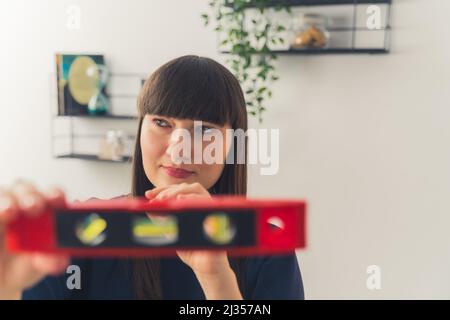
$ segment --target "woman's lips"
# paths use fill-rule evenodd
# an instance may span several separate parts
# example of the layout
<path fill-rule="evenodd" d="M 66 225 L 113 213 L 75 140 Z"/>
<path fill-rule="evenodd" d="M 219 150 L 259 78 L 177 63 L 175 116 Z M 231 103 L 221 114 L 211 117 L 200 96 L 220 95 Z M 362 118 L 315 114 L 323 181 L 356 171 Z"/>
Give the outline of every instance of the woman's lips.
<path fill-rule="evenodd" d="M 163 168 L 169 176 L 171 176 L 177 178 L 186 178 L 193 174 L 193 172 L 185 170 L 180 168 L 168 167 L 163 166 Z"/>

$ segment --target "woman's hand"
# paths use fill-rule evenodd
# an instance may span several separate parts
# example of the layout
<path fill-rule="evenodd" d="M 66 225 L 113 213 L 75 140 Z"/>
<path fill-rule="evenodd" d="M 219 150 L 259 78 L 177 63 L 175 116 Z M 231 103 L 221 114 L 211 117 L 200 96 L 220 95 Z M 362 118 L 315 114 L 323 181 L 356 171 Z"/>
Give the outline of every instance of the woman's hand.
<path fill-rule="evenodd" d="M 192 269 L 200 283 L 207 299 L 242 299 L 237 283 L 235 275 L 230 266 L 226 251 L 189 250 L 189 251 L 184 250 L 182 251 L 177 251 L 179 258 Z M 191 184 L 184 183 L 180 184 L 176 184 L 164 187 L 158 187 L 148 191 L 144 194 L 149 200 L 178 199 L 201 198 L 211 198 L 209 192 L 199 183 L 193 183 Z"/>
<path fill-rule="evenodd" d="M 8 253 L 5 249 L 4 232 L 6 225 L 21 215 L 26 215 L 32 217 L 39 215 L 47 206 L 65 203 L 65 196 L 62 190 L 55 188 L 51 190 L 48 194 L 44 194 L 39 191 L 32 185 L 22 181 L 18 181 L 10 188 L 0 188 L 0 299 L 20 299 L 23 290 L 32 286 L 48 274 L 57 274 L 63 272 L 69 263 L 69 257 L 35 253 L 14 255 Z"/>
<path fill-rule="evenodd" d="M 226 253 L 227 252 L 195 251 L 177 251 L 178 255 L 183 262 L 190 266 L 194 273 L 202 275 L 202 274 L 209 275 L 220 274 L 230 268 Z M 165 187 L 155 188 L 146 192 L 145 196 L 150 200 L 178 199 L 195 198 L 211 198 L 211 196 L 207 190 L 199 183 L 188 184 L 183 182 L 182 184 L 176 184 Z"/>
<path fill-rule="evenodd" d="M 189 198 L 211 198 L 211 195 L 209 193 L 200 183 L 196 182 L 196 183 L 189 184 L 187 183 L 175 184 L 163 187 L 157 187 L 153 189 L 149 190 L 145 192 L 145 196 L 150 200 L 160 200 L 174 198 L 178 199 Z"/>

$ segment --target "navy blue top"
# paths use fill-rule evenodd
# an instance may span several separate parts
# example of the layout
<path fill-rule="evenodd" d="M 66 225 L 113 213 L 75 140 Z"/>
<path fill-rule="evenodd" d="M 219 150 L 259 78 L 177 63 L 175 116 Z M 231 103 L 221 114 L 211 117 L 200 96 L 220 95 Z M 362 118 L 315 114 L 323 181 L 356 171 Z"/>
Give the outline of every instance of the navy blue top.
<path fill-rule="evenodd" d="M 22 299 L 80 299 L 80 297 L 88 299 L 135 299 L 132 276 L 132 266 L 130 261 L 125 259 L 107 259 L 90 259 L 89 272 L 85 272 L 87 268 L 87 259 L 73 260 L 72 264 L 79 265 L 81 272 L 81 278 L 88 276 L 80 290 L 74 289 L 70 290 L 67 286 L 67 279 L 74 273 L 68 273 L 57 276 L 48 276 L 33 287 L 24 291 Z M 296 256 L 292 253 L 288 255 L 253 257 L 247 259 L 245 273 L 245 288 L 241 289 L 245 299 L 304 299 L 302 278 Z M 161 258 L 161 280 L 163 299 L 194 300 L 206 299 L 195 275 L 191 269 L 177 257 L 171 258 Z"/>

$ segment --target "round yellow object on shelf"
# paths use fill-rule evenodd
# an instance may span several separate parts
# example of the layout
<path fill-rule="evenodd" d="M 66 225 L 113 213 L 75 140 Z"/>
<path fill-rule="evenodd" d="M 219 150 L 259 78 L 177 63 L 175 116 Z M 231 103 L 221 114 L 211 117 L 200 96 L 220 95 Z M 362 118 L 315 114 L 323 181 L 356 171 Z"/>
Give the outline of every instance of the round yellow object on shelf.
<path fill-rule="evenodd" d="M 92 58 L 85 56 L 80 56 L 75 59 L 71 65 L 68 76 L 68 82 L 69 90 L 71 94 L 75 101 L 82 105 L 87 105 L 90 100 L 98 91 L 99 75 L 99 71 L 97 67 L 96 63 Z"/>

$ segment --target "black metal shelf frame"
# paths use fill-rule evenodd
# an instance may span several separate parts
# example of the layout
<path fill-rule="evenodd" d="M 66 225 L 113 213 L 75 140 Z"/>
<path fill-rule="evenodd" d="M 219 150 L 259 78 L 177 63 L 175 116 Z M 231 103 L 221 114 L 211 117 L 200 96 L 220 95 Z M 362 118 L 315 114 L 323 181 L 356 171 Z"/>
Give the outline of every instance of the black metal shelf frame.
<path fill-rule="evenodd" d="M 112 160 L 100 159 L 97 155 L 74 153 L 74 139 L 79 138 L 100 138 L 104 136 L 97 134 L 74 134 L 74 122 L 73 124 L 75 118 L 96 120 L 100 119 L 104 120 L 108 119 L 111 120 L 134 120 L 138 118 L 134 116 L 124 116 L 118 115 L 106 114 L 104 115 L 98 115 L 94 116 L 90 115 L 55 115 L 53 119 L 63 118 L 70 119 L 69 130 L 71 134 L 65 135 L 55 135 L 53 129 L 53 122 L 51 126 L 52 128 L 51 132 L 52 140 L 51 150 L 52 154 L 55 158 L 64 159 L 70 158 L 74 159 L 91 160 L 114 163 L 127 162 L 132 158 L 128 156 L 124 156 L 122 160 L 118 161 Z M 64 137 L 70 139 L 70 152 L 66 154 L 59 155 L 55 155 L 54 148 L 54 138 L 62 138 Z M 126 138 L 133 138 L 133 135 L 127 135 Z"/>
<path fill-rule="evenodd" d="M 124 156 L 122 160 L 118 161 L 113 160 L 101 159 L 97 157 L 99 156 L 87 154 L 72 153 L 70 154 L 60 155 L 56 155 L 55 158 L 62 159 L 77 159 L 93 161 L 98 161 L 112 163 L 128 163 L 133 158 L 129 156 Z"/>
<path fill-rule="evenodd" d="M 91 154 L 82 154 L 74 152 L 74 139 L 79 138 L 101 138 L 105 136 L 98 134 L 74 134 L 74 118 L 89 119 L 95 119 L 93 120 L 102 119 L 125 120 L 134 120 L 138 118 L 134 116 L 104 115 L 98 116 L 81 115 L 59 116 L 55 115 L 53 119 L 64 118 L 70 119 L 69 126 L 69 134 L 63 135 L 54 134 L 53 122 L 51 125 L 51 135 L 52 139 L 51 148 L 51 152 L 54 157 L 58 159 L 76 159 L 107 162 L 114 163 L 125 163 L 130 162 L 131 156 L 125 156 L 119 161 L 114 160 L 100 159 L 97 155 Z M 56 155 L 54 148 L 54 140 L 57 138 L 68 138 L 70 142 L 70 151 L 66 154 L 62 154 Z M 136 137 L 132 135 L 126 135 L 125 137 L 128 139 L 133 139 Z"/>
<path fill-rule="evenodd" d="M 265 7 L 274 7 L 281 4 L 288 4 L 292 6 L 315 6 L 336 5 L 340 5 L 363 4 L 392 4 L 392 0 L 273 0 L 268 4 L 264 4 Z M 246 8 L 257 8 L 260 6 L 255 2 L 249 1 L 249 4 L 244 7 Z M 229 2 L 226 6 L 233 7 L 233 3 Z"/>
<path fill-rule="evenodd" d="M 99 158 L 97 155 L 80 153 L 75 152 L 74 147 L 74 139 L 85 138 L 97 139 L 105 137 L 104 135 L 98 134 L 74 134 L 75 119 L 91 120 L 96 121 L 138 121 L 138 115 L 119 115 L 110 113 L 99 115 L 82 114 L 76 115 L 59 115 L 52 110 L 51 113 L 51 156 L 57 159 L 76 159 L 114 163 L 128 163 L 131 159 L 131 155 L 124 156 L 120 161 Z M 61 138 L 68 139 L 69 147 L 68 152 L 60 154 L 55 153 L 55 140 Z M 59 119 L 68 119 L 68 134 L 55 134 L 55 122 Z M 135 78 L 141 80 L 141 85 L 146 76 L 145 74 L 131 73 L 114 73 L 109 76 Z M 136 99 L 138 95 L 126 94 L 114 94 L 108 93 L 108 98 L 131 98 Z M 134 135 L 126 134 L 125 139 L 135 139 Z M 50 86 L 54 85 L 55 77 L 50 77 Z M 50 93 L 50 99 L 54 100 L 56 93 Z"/>
<path fill-rule="evenodd" d="M 55 115 L 54 118 L 70 118 L 68 117 L 75 118 L 79 118 L 96 120 L 100 119 L 107 119 L 126 120 L 137 120 L 138 118 L 137 116 L 127 115 L 115 115 L 111 114 L 95 115 L 87 115 L 81 114 L 83 115 Z"/>
<path fill-rule="evenodd" d="M 328 30 L 332 32 L 352 32 L 351 39 L 351 47 L 347 48 L 328 48 L 318 49 L 314 48 L 278 50 L 272 50 L 271 52 L 282 55 L 291 55 L 298 54 L 302 55 L 323 54 L 343 54 L 347 53 L 358 54 L 384 54 L 389 53 L 390 49 L 391 17 L 391 10 L 392 0 L 279 0 L 275 0 L 270 3 L 263 6 L 268 7 L 274 7 L 280 4 L 280 3 L 289 4 L 294 7 L 332 6 L 337 5 L 353 5 L 353 16 L 352 27 L 344 28 L 329 28 Z M 384 31 L 384 48 L 359 48 L 355 47 L 356 37 L 356 32 L 367 30 L 366 28 L 356 27 L 356 20 L 357 6 L 366 4 L 383 4 L 387 5 L 385 20 L 386 26 L 375 31 Z M 245 9 L 259 8 L 258 4 L 250 1 L 248 5 L 245 6 Z M 221 53 L 227 54 L 231 53 L 228 51 L 221 51 Z M 229 3 L 228 6 L 233 7 L 233 3 Z"/>

